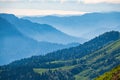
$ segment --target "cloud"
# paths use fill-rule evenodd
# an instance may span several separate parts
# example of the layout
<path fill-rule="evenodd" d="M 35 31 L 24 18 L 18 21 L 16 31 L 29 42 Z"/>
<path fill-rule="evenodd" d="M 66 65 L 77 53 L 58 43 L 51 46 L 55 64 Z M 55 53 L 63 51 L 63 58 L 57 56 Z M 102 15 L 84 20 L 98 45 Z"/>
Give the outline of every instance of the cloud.
<path fill-rule="evenodd" d="M 102 3 L 113 3 L 116 4 L 114 3 L 119 4 L 120 2 L 120 0 L 83 0 L 83 2 L 87 4 L 91 4 Z"/>
<path fill-rule="evenodd" d="M 103 3 L 111 3 L 115 4 L 116 2 L 116 4 L 120 3 L 120 0 L 59 0 L 62 2 L 75 2 L 75 1 L 79 3 L 81 2 L 86 4 L 90 4 Z"/>
<path fill-rule="evenodd" d="M 108 3 L 119 4 L 120 2 L 120 0 L 0 0 L 0 1 L 7 2 L 11 2 L 9 1 L 14 2 L 18 1 L 25 2 L 37 2 L 35 1 L 40 2 L 57 2 L 61 3 L 74 2 L 78 3 L 82 2 L 80 3 L 90 4 L 103 3 Z"/>
<path fill-rule="evenodd" d="M 116 4 L 102 3 L 100 3 L 104 1 L 102 0 L 103 1 L 99 0 L 100 1 L 99 4 L 97 0 L 97 3 L 95 0 L 93 1 L 95 2 L 91 2 L 92 0 L 89 2 L 89 0 L 84 0 L 84 2 L 82 1 L 81 3 L 81 0 L 77 0 L 72 2 L 69 2 L 72 1 L 73 0 L 69 0 L 69 1 L 68 3 L 67 0 L 64 1 L 64 0 L 62 2 L 58 2 L 61 0 L 38 0 L 43 2 L 35 2 L 35 0 L 33 1 L 34 0 L 29 0 L 29 3 L 28 0 L 24 0 L 24 2 L 0 2 L 0 12 L 2 12 L 6 10 L 7 13 L 9 11 L 10 12 L 14 11 L 12 12 L 19 14 L 18 12 L 19 10 L 20 14 L 22 14 L 22 9 L 23 10 L 35 10 L 28 14 L 30 14 L 35 13 L 33 14 L 39 13 L 40 13 L 40 14 L 44 12 L 46 15 L 48 10 L 48 12 L 54 14 L 58 13 L 58 12 L 62 14 L 64 13 L 64 14 L 66 13 L 67 14 L 71 14 L 71 13 L 67 13 L 69 11 L 72 11 L 72 12 L 72 15 L 74 11 L 74 14 L 76 14 L 80 12 L 107 12 L 116 11 L 120 11 L 120 4 Z M 23 11 L 24 13 L 28 13 L 25 11 Z M 59 11 L 65 11 L 62 13 Z M 52 11 L 56 11 L 57 12 L 52 12 Z M 14 10 L 17 9 L 17 11 Z M 53 2 L 48 2 L 51 1 Z M 12 0 L 14 1 L 16 0 Z M 21 1 L 23 0 L 19 0 Z M 45 12 L 46 10 L 46 14 Z M 40 12 L 41 11 L 43 12 Z"/>
<path fill-rule="evenodd" d="M 2 2 L 12 2 L 19 1 L 21 0 L 0 0 Z"/>
<path fill-rule="evenodd" d="M 87 13 L 85 12 L 71 11 L 55 10 L 44 10 L 30 9 L 1 9 L 1 12 L 4 13 L 9 13 L 17 15 L 25 15 L 29 16 L 40 15 L 55 15 L 53 14 L 62 15 L 79 15 Z"/>

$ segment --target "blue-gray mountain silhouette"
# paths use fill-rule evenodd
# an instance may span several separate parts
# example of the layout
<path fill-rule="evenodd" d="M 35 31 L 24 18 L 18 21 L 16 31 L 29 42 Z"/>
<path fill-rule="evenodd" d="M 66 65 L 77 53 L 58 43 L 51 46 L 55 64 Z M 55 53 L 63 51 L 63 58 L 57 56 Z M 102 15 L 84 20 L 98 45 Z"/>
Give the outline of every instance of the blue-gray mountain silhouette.
<path fill-rule="evenodd" d="M 84 41 L 84 39 L 74 37 L 66 34 L 62 32 L 47 24 L 40 24 L 31 22 L 28 20 L 26 20 L 20 19 L 11 14 L 7 15 L 8 14 L 1 14 L 0 16 L 6 19 L 16 27 L 19 31 L 27 36 L 28 36 L 38 41 L 45 41 L 55 43 L 60 43 L 65 44 L 74 42 L 78 42 L 80 43 Z"/>
<path fill-rule="evenodd" d="M 24 19 L 26 19 L 30 20 L 34 22 L 45 24 L 49 24 L 62 31 L 71 35 L 82 36 L 80 37 L 89 38 L 87 39 L 92 38 L 98 35 L 108 31 L 115 30 L 119 30 L 120 32 L 120 12 L 109 12 L 107 13 L 88 13 L 83 15 L 71 16 L 63 16 L 61 17 L 57 16 L 53 16 L 49 15 L 51 16 L 35 17 L 24 17 Z"/>
<path fill-rule="evenodd" d="M 39 42 L 24 34 L 19 30 L 18 29 L 13 23 L 11 23 L 5 19 L 4 19 L 0 17 L 0 64 L 5 64 L 18 59 L 29 57 L 35 55 L 41 55 L 46 54 L 46 53 L 55 51 L 61 49 L 70 47 L 79 45 L 78 43 L 65 45 L 61 44 L 53 43 L 42 41 Z M 11 15 L 6 15 L 9 16 L 13 16 Z M 11 17 L 10 19 L 12 19 Z"/>

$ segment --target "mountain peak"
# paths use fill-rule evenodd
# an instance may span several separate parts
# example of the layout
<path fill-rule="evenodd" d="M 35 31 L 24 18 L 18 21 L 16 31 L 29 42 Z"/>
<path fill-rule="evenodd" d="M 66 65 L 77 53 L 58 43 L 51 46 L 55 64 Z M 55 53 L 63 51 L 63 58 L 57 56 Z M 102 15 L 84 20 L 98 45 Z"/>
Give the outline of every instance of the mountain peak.
<path fill-rule="evenodd" d="M 7 19 L 11 19 L 16 18 L 17 20 L 17 17 L 13 14 L 1 13 L 0 12 L 0 17 L 2 17 Z"/>

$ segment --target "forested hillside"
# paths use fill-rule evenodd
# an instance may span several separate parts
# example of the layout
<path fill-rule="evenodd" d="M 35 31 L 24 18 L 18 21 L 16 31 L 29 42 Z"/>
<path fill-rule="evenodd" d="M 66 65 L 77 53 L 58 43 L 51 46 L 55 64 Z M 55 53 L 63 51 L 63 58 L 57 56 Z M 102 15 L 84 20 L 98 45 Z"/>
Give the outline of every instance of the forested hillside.
<path fill-rule="evenodd" d="M 53 54 L 51 53 L 46 54 L 48 55 L 42 56 L 34 56 L 30 58 L 19 60 L 21 61 L 16 61 L 8 65 L 2 66 L 0 68 L 0 79 L 5 80 L 13 80 L 14 78 L 14 76 L 16 76 L 15 79 L 20 80 L 25 80 L 23 79 L 31 80 L 35 79 L 36 80 L 40 80 L 38 79 L 45 80 L 92 80 L 95 78 L 117 66 L 120 64 L 120 41 L 118 37 L 116 40 L 114 39 L 108 43 L 104 45 L 100 48 L 89 53 L 89 54 L 82 56 L 84 57 L 76 58 L 69 58 L 65 56 L 67 55 L 64 55 L 64 58 L 66 57 L 66 59 L 61 59 L 62 58 L 56 59 L 59 57 L 51 55 Z M 103 37 L 103 35 L 117 33 L 113 31 L 112 32 L 108 32 L 98 37 Z M 54 54 L 56 53 L 57 55 L 57 52 L 53 53 Z M 97 40 L 100 42 L 102 41 Z M 118 32 L 117 32 L 118 34 L 120 33 Z M 104 40 L 106 40 L 105 37 Z M 60 56 L 59 54 L 58 56 Z M 113 36 L 112 37 L 113 39 Z M 115 36 L 114 37 L 115 39 Z"/>
<path fill-rule="evenodd" d="M 109 31 L 111 32 L 107 32 L 87 42 L 77 47 L 75 47 L 67 49 L 60 50 L 50 53 L 49 53 L 44 56 L 34 56 L 30 58 L 19 60 L 12 63 L 12 65 L 19 66 L 29 65 L 33 67 L 40 67 L 38 66 L 42 65 L 37 63 L 42 63 L 50 61 L 63 60 L 78 59 L 84 56 L 94 52 L 95 51 L 105 46 L 106 45 L 111 43 L 119 39 L 120 39 L 120 33 L 116 31 Z"/>

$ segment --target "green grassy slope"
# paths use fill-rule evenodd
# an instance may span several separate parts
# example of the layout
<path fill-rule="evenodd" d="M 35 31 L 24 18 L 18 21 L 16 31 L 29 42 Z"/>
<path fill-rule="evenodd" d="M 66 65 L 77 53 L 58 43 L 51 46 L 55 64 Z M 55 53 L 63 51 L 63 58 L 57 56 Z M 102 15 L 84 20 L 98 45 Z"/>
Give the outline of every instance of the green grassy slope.
<path fill-rule="evenodd" d="M 75 65 L 71 66 L 65 66 L 57 68 L 54 68 L 50 69 L 50 70 L 54 71 L 55 70 L 69 70 L 75 67 Z M 42 68 L 34 68 L 33 70 L 37 73 L 41 74 L 48 71 L 49 69 Z"/>
<path fill-rule="evenodd" d="M 92 54 L 86 56 L 81 59 L 83 61 L 83 65 L 84 63 L 87 67 L 82 70 L 79 74 L 75 75 L 76 79 L 77 80 L 84 80 L 88 79 L 87 80 L 95 78 L 95 77 L 100 75 L 116 66 L 120 64 L 120 40 L 119 40 L 115 42 L 107 46 L 106 46 L 99 50 L 93 53 L 90 53 Z"/>
<path fill-rule="evenodd" d="M 82 60 L 84 61 L 84 65 L 85 63 L 87 67 L 80 72 L 79 74 L 75 75 L 76 79 L 76 80 L 80 80 L 82 79 L 86 80 L 87 78 L 87 80 L 95 78 L 95 77 L 100 75 L 109 70 L 117 65 L 119 65 L 120 63 L 120 40 L 119 40 L 115 42 L 110 44 L 111 45 L 106 46 L 99 50 L 93 53 L 90 53 L 92 54 L 86 56 L 81 59 Z"/>
<path fill-rule="evenodd" d="M 91 80 L 107 71 L 120 64 L 120 40 L 119 40 L 117 41 L 116 41 L 104 47 L 99 50 L 95 51 L 95 52 L 85 56 L 83 58 L 71 60 L 59 61 L 53 61 L 49 63 L 52 63 L 53 65 L 58 64 L 65 64 L 65 65 L 61 67 L 51 68 L 52 71 L 57 70 L 66 70 L 71 72 L 74 76 L 76 80 Z M 34 71 L 41 74 L 42 73 L 43 73 L 49 70 L 50 69 L 44 68 L 35 68 Z M 74 61 L 76 61 L 76 64 L 69 64 L 72 63 Z M 78 73 L 75 73 L 75 71 L 77 68 Z M 47 62 L 46 64 L 48 64 Z"/>
<path fill-rule="evenodd" d="M 116 67 L 110 71 L 105 73 L 94 80 L 120 80 L 120 65 Z"/>

